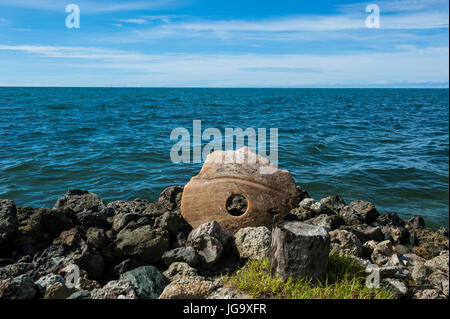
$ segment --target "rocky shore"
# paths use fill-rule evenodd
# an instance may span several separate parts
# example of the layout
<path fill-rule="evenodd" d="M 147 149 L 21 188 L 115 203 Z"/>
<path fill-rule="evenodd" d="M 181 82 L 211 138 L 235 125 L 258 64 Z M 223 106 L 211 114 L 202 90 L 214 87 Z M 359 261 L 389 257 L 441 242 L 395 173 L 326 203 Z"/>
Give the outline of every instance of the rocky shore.
<path fill-rule="evenodd" d="M 12 200 L 0 199 L 0 298 L 92 299 L 179 298 L 250 298 L 246 294 L 228 286 L 218 279 L 221 274 L 228 274 L 242 267 L 247 259 L 261 259 L 268 256 L 271 243 L 271 229 L 267 227 L 245 227 L 232 234 L 220 228 L 217 222 L 205 223 L 194 229 L 183 219 L 180 209 L 183 186 L 171 186 L 164 190 L 157 201 L 151 203 L 141 199 L 129 201 L 116 201 L 106 204 L 98 195 L 82 190 L 70 190 L 56 202 L 52 209 L 25 207 L 17 207 Z M 348 204 L 339 196 L 331 196 L 317 201 L 309 197 L 306 191 L 297 186 L 298 202 L 285 218 L 324 227 L 329 234 L 331 249 L 345 253 L 363 266 L 376 265 L 380 276 L 380 285 L 392 290 L 397 298 L 420 299 L 448 298 L 449 250 L 448 229 L 444 228 L 434 231 L 426 226 L 421 216 L 403 220 L 394 212 L 378 212 L 373 204 L 359 200 Z"/>

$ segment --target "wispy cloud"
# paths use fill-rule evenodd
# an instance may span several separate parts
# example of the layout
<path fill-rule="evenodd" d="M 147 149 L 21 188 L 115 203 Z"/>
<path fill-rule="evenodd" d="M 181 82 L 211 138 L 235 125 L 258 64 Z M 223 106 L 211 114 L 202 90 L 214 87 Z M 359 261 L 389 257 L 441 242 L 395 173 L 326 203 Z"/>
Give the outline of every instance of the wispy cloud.
<path fill-rule="evenodd" d="M 172 6 L 181 1 L 182 0 L 158 0 L 136 1 L 112 0 L 98 0 L 94 1 L 86 0 L 77 0 L 75 2 L 83 13 L 102 13 L 122 11 L 127 11 L 148 10 L 166 8 Z M 8 0 L 0 0 L 0 6 L 27 8 L 50 11 L 63 11 L 69 2 L 65 0 L 16 0 L 12 1 Z"/>
<path fill-rule="evenodd" d="M 139 25 L 148 24 L 148 20 L 141 18 L 137 18 L 133 19 L 132 18 L 128 19 L 117 19 L 114 21 L 123 22 L 121 23 L 137 24 Z"/>
<path fill-rule="evenodd" d="M 115 81 L 114 85 L 136 84 L 137 78 L 142 85 L 153 86 L 286 86 L 358 86 L 389 85 L 389 83 L 406 83 L 443 82 L 448 81 L 448 47 L 419 48 L 412 46 L 397 48 L 388 53 L 370 53 L 352 52 L 345 54 L 311 55 L 305 54 L 205 54 L 171 53 L 153 55 L 130 51 L 113 50 L 98 48 L 66 47 L 16 46 L 0 45 L 0 50 L 13 50 L 44 57 L 83 59 L 84 63 L 78 63 L 73 59 L 69 64 L 65 61 L 63 66 L 89 70 L 90 77 L 84 78 L 87 84 L 96 79 L 96 70 L 114 70 L 114 74 L 124 74 L 124 78 L 120 75 L 121 83 Z M 56 59 L 51 63 L 57 63 Z"/>

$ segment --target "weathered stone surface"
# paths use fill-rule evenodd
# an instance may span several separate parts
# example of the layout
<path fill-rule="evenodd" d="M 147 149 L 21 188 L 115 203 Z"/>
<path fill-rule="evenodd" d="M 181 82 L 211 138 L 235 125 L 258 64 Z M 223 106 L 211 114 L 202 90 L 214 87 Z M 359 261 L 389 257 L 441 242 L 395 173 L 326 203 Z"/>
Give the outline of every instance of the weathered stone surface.
<path fill-rule="evenodd" d="M 430 260 L 425 261 L 425 265 L 442 271 L 448 274 L 449 272 L 449 250 L 445 250 L 440 253 L 440 255 L 435 257 Z"/>
<path fill-rule="evenodd" d="M 330 247 L 332 250 L 345 252 L 344 253 L 360 257 L 362 254 L 362 244 L 358 237 L 352 233 L 348 231 L 344 230 L 334 230 L 329 233 L 330 239 Z"/>
<path fill-rule="evenodd" d="M 64 278 L 59 275 L 51 273 L 46 275 L 39 278 L 35 283 L 36 287 L 40 292 L 43 296 L 44 295 L 48 287 L 58 282 L 60 283 L 64 283 Z"/>
<path fill-rule="evenodd" d="M 298 195 L 295 183 L 288 171 L 278 169 L 265 158 L 258 156 L 246 146 L 236 151 L 217 151 L 209 154 L 199 174 L 191 179 L 183 191 L 181 207 L 183 217 L 193 228 L 210 221 L 217 221 L 222 228 L 234 233 L 241 228 L 260 226 L 268 226 L 284 218 L 298 202 Z M 234 195 L 243 195 L 249 204 L 247 210 L 242 216 L 232 216 L 227 210 L 227 201 Z M 242 159 L 241 164 L 237 161 L 226 162 L 227 157 Z M 263 169 L 269 169 L 272 174 L 260 174 Z M 256 163 L 252 164 L 252 158 L 256 159 Z"/>
<path fill-rule="evenodd" d="M 44 299 L 66 299 L 76 291 L 72 288 L 68 288 L 65 284 L 60 282 L 56 282 L 47 288 L 45 294 Z"/>
<path fill-rule="evenodd" d="M 408 229 L 422 229 L 425 227 L 425 223 L 424 219 L 420 216 L 415 216 L 405 221 L 405 227 Z"/>
<path fill-rule="evenodd" d="M 320 203 L 315 201 L 313 198 L 305 198 L 299 203 L 299 207 L 297 207 L 291 210 L 290 213 L 296 217 L 298 221 L 305 221 L 313 218 L 320 215 L 322 212 L 322 207 Z"/>
<path fill-rule="evenodd" d="M 111 281 L 106 284 L 103 288 L 93 290 L 90 293 L 92 299 L 139 299 L 137 294 L 136 289 L 128 280 L 118 280 L 116 281 Z"/>
<path fill-rule="evenodd" d="M 33 280 L 30 276 L 22 275 L 14 278 L 10 278 L 0 281 L 0 299 L 30 299 L 34 298 L 37 292 L 36 287 Z"/>
<path fill-rule="evenodd" d="M 198 257 L 196 252 L 194 248 L 192 247 L 181 247 L 168 251 L 163 254 L 162 258 L 164 262 L 167 266 L 175 262 L 185 262 L 191 266 L 195 267 L 197 265 L 198 261 Z"/>
<path fill-rule="evenodd" d="M 377 244 L 374 249 L 371 256 L 372 261 L 380 266 L 386 264 L 394 253 L 395 253 L 391 241 L 387 240 Z"/>
<path fill-rule="evenodd" d="M 75 292 L 65 299 L 91 299 L 91 295 L 89 291 L 83 290 L 79 290 Z"/>
<path fill-rule="evenodd" d="M 219 224 L 215 221 L 213 221 L 201 225 L 195 229 L 189 234 L 186 245 L 194 248 L 198 254 L 200 263 L 203 266 L 209 267 L 215 264 L 219 259 L 222 254 L 225 245 L 231 236 L 226 230 L 221 229 Z"/>
<path fill-rule="evenodd" d="M 425 285 L 429 284 L 429 278 L 432 273 L 433 273 L 434 269 L 431 267 L 427 266 L 423 264 L 418 264 L 416 265 L 415 265 L 411 274 L 412 278 L 416 284 L 421 285 Z"/>
<path fill-rule="evenodd" d="M 408 244 L 410 239 L 410 235 L 408 231 L 405 227 L 401 226 L 393 226 L 389 225 L 387 226 L 383 226 L 381 230 L 385 237 L 385 238 L 390 240 L 395 244 Z"/>
<path fill-rule="evenodd" d="M 131 201 L 121 201 L 121 200 L 110 202 L 107 206 L 107 208 L 113 209 L 115 215 L 120 214 L 143 214 L 143 212 L 147 209 L 150 204 L 150 203 L 145 200 L 138 198 L 135 199 Z"/>
<path fill-rule="evenodd" d="M 26 273 L 34 268 L 34 264 L 27 262 L 28 263 L 23 262 L 19 262 L 17 263 L 11 264 L 1 267 L 0 268 L 0 280 L 10 278 L 17 277 Z"/>
<path fill-rule="evenodd" d="M 183 277 L 196 276 L 198 276 L 198 273 L 196 269 L 188 265 L 187 263 L 183 262 L 174 262 L 176 263 L 172 263 L 169 267 L 163 274 L 166 277 L 171 281 L 174 281 Z"/>
<path fill-rule="evenodd" d="M 331 215 L 339 214 L 340 211 L 346 204 L 342 197 L 338 195 L 334 195 L 322 199 L 320 200 L 321 210 L 322 208 L 322 213 L 326 214 Z"/>
<path fill-rule="evenodd" d="M 131 222 L 139 220 L 142 216 L 138 214 L 134 213 L 119 213 L 114 216 L 112 222 L 112 230 L 118 233 L 119 232 L 124 228 Z"/>
<path fill-rule="evenodd" d="M 90 279 L 96 279 L 100 277 L 103 273 L 105 268 L 104 261 L 102 255 L 89 246 L 84 243 L 80 254 L 76 254 L 73 258 L 73 262 L 86 271 Z"/>
<path fill-rule="evenodd" d="M 34 245 L 39 243 L 43 241 L 44 237 L 44 230 L 40 223 L 39 215 L 34 215 L 27 219 L 20 222 L 16 231 L 12 237 L 11 236 L 12 247 L 16 249 L 20 248 L 26 245 Z"/>
<path fill-rule="evenodd" d="M 307 223 L 322 227 L 324 227 L 327 231 L 331 231 L 336 229 L 338 228 L 345 223 L 341 216 L 337 215 L 332 215 L 322 214 L 316 217 L 305 221 L 305 223 Z"/>
<path fill-rule="evenodd" d="M 40 223 L 44 230 L 45 234 L 47 234 L 52 238 L 59 236 L 63 231 L 68 230 L 74 227 L 73 216 L 73 211 L 69 208 L 64 209 L 43 209 L 40 218 Z"/>
<path fill-rule="evenodd" d="M 272 268 L 281 279 L 286 280 L 288 277 L 299 278 L 307 277 L 312 278 L 321 277 L 326 273 L 328 264 L 328 257 L 330 249 L 330 237 L 324 228 L 300 222 L 288 221 L 277 223 L 272 232 L 272 239 L 269 260 Z"/>
<path fill-rule="evenodd" d="M 408 289 L 406 285 L 401 281 L 397 279 L 390 278 L 386 278 L 381 281 L 380 285 L 386 289 L 387 289 L 391 290 L 396 298 L 401 298 L 406 296 L 408 292 Z"/>
<path fill-rule="evenodd" d="M 174 211 L 170 212 L 166 212 L 160 216 L 156 218 L 154 227 L 162 229 L 168 231 L 171 236 L 174 237 L 179 233 L 186 224 L 186 223 L 181 215 L 182 214 L 178 211 Z"/>
<path fill-rule="evenodd" d="M 104 229 L 93 227 L 92 227 L 87 230 L 86 235 L 86 240 L 88 244 L 97 249 L 101 249 L 102 248 L 108 244 L 109 240 L 105 233 Z"/>
<path fill-rule="evenodd" d="M 158 269 L 152 266 L 142 266 L 130 271 L 123 274 L 120 277 L 121 280 L 128 280 L 136 289 L 137 294 L 140 299 L 157 299 L 162 292 L 165 287 L 169 282 L 158 270 Z"/>
<path fill-rule="evenodd" d="M 399 217 L 397 213 L 393 212 L 384 212 L 384 213 L 380 215 L 377 219 L 377 221 L 380 225 L 387 226 L 404 226 L 404 221 Z"/>
<path fill-rule="evenodd" d="M 215 289 L 207 295 L 206 299 L 251 299 L 253 298 L 249 295 L 237 289 L 230 287 L 226 286 L 222 286 Z"/>
<path fill-rule="evenodd" d="M 162 293 L 159 297 L 159 299 L 203 299 L 207 297 L 211 292 L 218 288 L 218 284 L 215 282 L 207 280 L 200 276 L 189 276 L 187 277 L 182 277 L 174 281 L 167 285 Z"/>
<path fill-rule="evenodd" d="M 16 229 L 18 223 L 17 221 L 16 208 L 15 203 L 11 200 L 4 199 L 0 199 L 0 255 L 5 252 L 7 247 L 9 238 L 12 236 Z"/>
<path fill-rule="evenodd" d="M 76 228 L 72 228 L 72 229 L 65 231 L 62 232 L 59 237 L 54 240 L 53 243 L 55 245 L 62 245 L 71 249 L 75 249 L 81 247 L 84 241 L 79 231 L 80 230 Z"/>
<path fill-rule="evenodd" d="M 147 225 L 133 230 L 124 229 L 117 235 L 113 252 L 118 258 L 131 258 L 140 260 L 144 262 L 151 263 L 159 261 L 165 251 L 169 250 L 169 232 L 158 229 L 152 229 L 151 226 Z"/>
<path fill-rule="evenodd" d="M 351 202 L 349 206 L 353 209 L 359 214 L 363 216 L 363 219 L 366 224 L 370 224 L 376 221 L 379 216 L 379 214 L 377 210 L 373 204 L 372 203 L 360 200 L 356 200 L 356 201 Z"/>
<path fill-rule="evenodd" d="M 75 212 L 76 214 L 81 213 L 86 211 L 99 212 L 106 208 L 105 204 L 98 195 L 89 192 L 86 190 L 71 189 L 73 190 L 68 190 L 66 194 L 58 199 L 54 206 L 54 209 L 62 209 L 69 208 Z"/>
<path fill-rule="evenodd" d="M 234 236 L 234 242 L 238 251 L 240 258 L 252 259 L 257 260 L 262 259 L 268 257 L 270 249 L 271 241 L 271 232 L 265 225 L 260 227 L 249 227 L 240 229 Z"/>
<path fill-rule="evenodd" d="M 417 289 L 414 293 L 412 297 L 412 299 L 445 299 L 445 296 L 441 294 L 439 290 L 435 289 Z"/>
<path fill-rule="evenodd" d="M 342 226 L 338 229 L 349 231 L 356 235 L 361 241 L 363 243 L 373 240 L 377 242 L 382 242 L 385 238 L 384 233 L 383 235 L 381 226 L 373 226 L 365 224 L 360 224 L 358 225 L 346 226 Z"/>

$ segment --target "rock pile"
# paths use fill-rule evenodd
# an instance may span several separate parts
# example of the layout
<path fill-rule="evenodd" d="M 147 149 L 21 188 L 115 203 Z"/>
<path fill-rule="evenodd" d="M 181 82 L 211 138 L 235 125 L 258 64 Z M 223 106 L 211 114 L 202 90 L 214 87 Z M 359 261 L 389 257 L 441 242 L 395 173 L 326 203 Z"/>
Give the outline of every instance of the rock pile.
<path fill-rule="evenodd" d="M 183 218 L 180 211 L 183 186 L 172 186 L 162 192 L 157 202 L 151 203 L 141 199 L 105 203 L 96 194 L 80 190 L 70 190 L 58 200 L 52 209 L 17 207 L 12 200 L 0 200 L 0 298 L 68 298 L 72 299 L 163 298 L 248 298 L 245 294 L 227 287 L 220 280 L 211 280 L 215 275 L 236 270 L 248 259 L 268 258 L 272 237 L 271 225 L 242 228 L 233 234 L 223 229 L 214 221 L 202 224 L 194 230 Z M 381 280 L 381 284 L 394 290 L 399 298 L 448 298 L 448 229 L 434 231 L 426 227 L 421 216 L 402 221 L 397 214 L 388 212 L 380 214 L 371 203 L 358 200 L 347 205 L 340 196 L 327 197 L 318 202 L 308 196 L 307 192 L 297 187 L 300 200 L 284 219 L 319 226 L 329 237 L 330 248 L 347 254 L 363 265 L 377 265 Z"/>

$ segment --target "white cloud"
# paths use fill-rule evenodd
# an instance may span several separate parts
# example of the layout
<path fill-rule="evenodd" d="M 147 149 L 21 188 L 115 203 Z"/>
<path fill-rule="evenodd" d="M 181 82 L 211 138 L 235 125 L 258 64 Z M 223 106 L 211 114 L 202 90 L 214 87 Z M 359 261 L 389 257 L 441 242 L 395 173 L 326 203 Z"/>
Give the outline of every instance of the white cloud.
<path fill-rule="evenodd" d="M 75 60 L 63 63 L 65 69 L 70 68 L 88 70 L 86 77 L 82 79 L 86 83 L 72 83 L 72 85 L 130 85 L 130 83 L 148 86 L 273 86 L 337 86 L 400 83 L 448 82 L 449 47 L 418 48 L 413 46 L 399 47 L 388 53 L 372 52 L 319 55 L 297 54 L 159 54 L 152 55 L 133 52 L 98 48 L 66 47 L 15 46 L 0 45 L 0 50 L 15 50 L 44 57 L 75 58 L 84 61 L 79 63 Z M 117 82 L 111 83 L 104 76 L 104 72 L 97 70 L 113 70 Z M 59 60 L 51 60 L 52 65 Z M 60 76 L 65 79 L 65 73 Z"/>
<path fill-rule="evenodd" d="M 160 9 L 173 5 L 182 0 L 147 0 L 135 1 L 113 0 L 97 0 L 93 1 L 89 0 L 77 0 L 73 2 L 80 6 L 80 11 L 86 13 L 100 13 L 122 11 L 130 11 L 143 10 Z M 0 6 L 18 7 L 52 11 L 63 11 L 69 2 L 65 0 L 16 0 L 12 1 L 8 0 L 0 0 Z"/>

